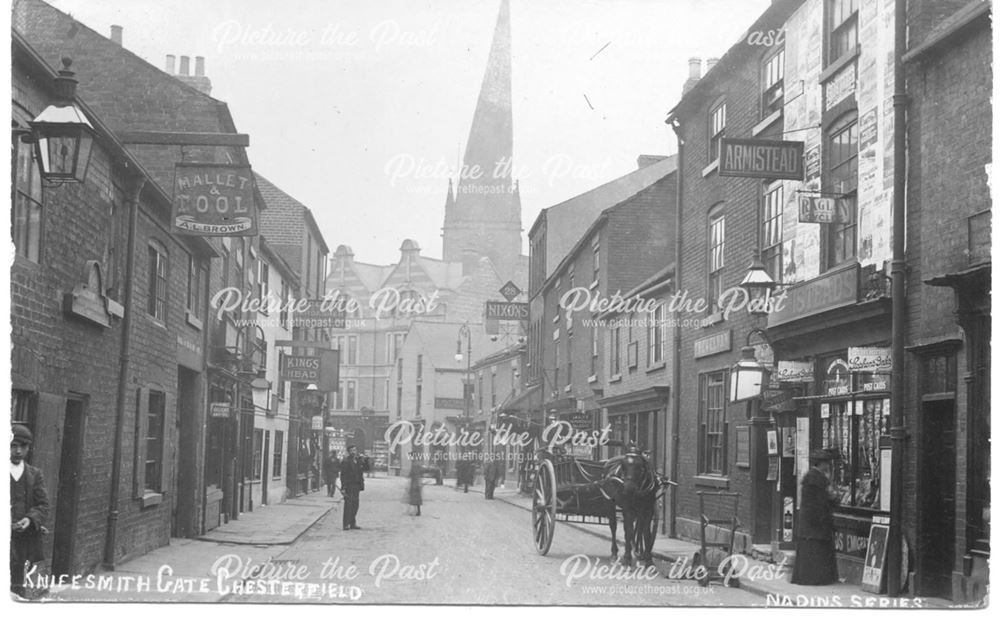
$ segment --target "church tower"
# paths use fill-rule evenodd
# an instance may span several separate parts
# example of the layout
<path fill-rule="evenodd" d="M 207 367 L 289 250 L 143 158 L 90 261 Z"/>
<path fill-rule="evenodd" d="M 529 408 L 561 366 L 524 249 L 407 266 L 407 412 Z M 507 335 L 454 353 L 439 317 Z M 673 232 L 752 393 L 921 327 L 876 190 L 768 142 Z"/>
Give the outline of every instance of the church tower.
<path fill-rule="evenodd" d="M 469 250 L 491 258 L 502 278 L 512 277 L 517 270 L 521 253 L 521 209 L 518 189 L 512 177 L 513 145 L 511 91 L 511 46 L 509 0 L 502 0 L 488 60 L 464 156 L 462 172 L 453 194 L 449 181 L 443 230 L 443 259 L 447 262 L 462 261 Z"/>

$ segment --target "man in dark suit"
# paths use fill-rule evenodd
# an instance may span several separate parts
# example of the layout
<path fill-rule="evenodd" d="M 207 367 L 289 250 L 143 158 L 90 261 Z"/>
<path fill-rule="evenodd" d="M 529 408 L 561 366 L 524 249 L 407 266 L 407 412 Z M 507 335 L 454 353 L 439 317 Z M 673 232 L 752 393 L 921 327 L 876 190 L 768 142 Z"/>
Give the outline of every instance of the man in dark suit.
<path fill-rule="evenodd" d="M 485 499 L 490 500 L 494 500 L 494 493 L 497 482 L 498 472 L 498 463 L 494 459 L 490 458 L 485 462 L 483 469 L 483 475 L 485 483 Z"/>
<path fill-rule="evenodd" d="M 40 469 L 24 462 L 33 440 L 32 432 L 24 425 L 14 424 L 11 430 L 11 469 L 10 473 L 11 501 L 11 535 L 10 556 L 11 592 L 25 597 L 24 580 L 26 569 L 36 562 L 43 561 L 42 536 L 45 532 L 44 525 L 49 513 L 49 506 L 43 474 Z"/>
<path fill-rule="evenodd" d="M 341 462 L 341 491 L 344 496 L 343 530 L 353 530 L 360 529 L 356 522 L 356 517 L 360 503 L 360 492 L 364 490 L 364 473 L 370 469 L 368 457 L 358 454 L 356 445 L 350 445 L 347 450 L 348 454 Z"/>

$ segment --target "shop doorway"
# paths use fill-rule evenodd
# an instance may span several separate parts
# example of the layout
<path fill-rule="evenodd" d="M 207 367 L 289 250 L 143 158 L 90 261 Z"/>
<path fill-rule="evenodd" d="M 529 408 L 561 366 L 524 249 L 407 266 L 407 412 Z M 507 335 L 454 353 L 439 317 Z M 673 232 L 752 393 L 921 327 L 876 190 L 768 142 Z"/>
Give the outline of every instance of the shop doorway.
<path fill-rule="evenodd" d="M 84 436 L 84 419 L 85 403 L 83 399 L 71 398 L 66 401 L 59 469 L 56 508 L 54 522 L 53 548 L 51 569 L 53 574 L 70 574 L 73 570 L 73 562 L 77 533 L 77 512 L 79 497 L 79 476 L 81 465 Z"/>
<path fill-rule="evenodd" d="M 922 460 L 920 512 L 921 522 L 917 553 L 919 580 L 917 593 L 922 595 L 951 598 L 951 576 L 954 560 L 955 523 L 956 443 L 955 410 L 954 399 L 924 401 L 922 405 Z"/>

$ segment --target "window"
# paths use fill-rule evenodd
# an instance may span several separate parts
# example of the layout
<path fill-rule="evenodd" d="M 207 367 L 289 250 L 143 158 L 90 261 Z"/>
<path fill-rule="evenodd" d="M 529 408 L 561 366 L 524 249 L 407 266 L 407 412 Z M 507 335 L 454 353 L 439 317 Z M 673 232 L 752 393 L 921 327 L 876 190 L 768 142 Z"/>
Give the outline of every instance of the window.
<path fill-rule="evenodd" d="M 246 248 L 246 242 L 245 238 L 241 237 L 236 239 L 235 244 L 234 259 L 235 257 L 235 266 L 237 270 L 237 281 L 240 282 L 241 289 L 243 289 L 242 284 L 244 280 L 244 264 Z"/>
<path fill-rule="evenodd" d="M 342 335 L 332 337 L 332 341 L 336 349 L 340 351 L 340 360 L 342 365 L 356 365 L 358 362 L 358 339 L 357 335 Z"/>
<path fill-rule="evenodd" d="M 721 140 L 724 136 L 726 124 L 726 104 L 723 100 L 711 109 L 710 116 L 709 151 L 709 162 L 714 161 L 719 158 L 720 152 L 720 144 Z"/>
<path fill-rule="evenodd" d="M 346 381 L 346 409 L 352 410 L 357 408 L 356 392 L 357 386 L 357 381 L 352 379 Z"/>
<path fill-rule="evenodd" d="M 762 216 L 762 234 L 761 239 L 762 245 L 761 258 L 765 269 L 774 281 L 781 282 L 783 277 L 782 254 L 782 242 L 783 234 L 782 230 L 783 192 L 783 184 L 779 181 L 765 186 Z"/>
<path fill-rule="evenodd" d="M 497 403 L 496 373 L 492 371 L 490 379 L 490 403 L 491 409 L 495 407 Z"/>
<path fill-rule="evenodd" d="M 889 415 L 889 399 L 869 399 L 829 403 L 826 412 L 821 407 L 822 447 L 839 451 L 839 458 L 834 463 L 832 486 L 840 495 L 840 505 L 873 509 L 888 508 L 888 496 L 882 497 L 880 493 L 880 459 L 879 438 L 888 433 Z"/>
<path fill-rule="evenodd" d="M 557 395 L 560 383 L 560 368 L 561 364 L 560 359 L 560 349 L 559 340 L 555 341 L 553 346 L 554 350 L 554 365 L 553 394 Z"/>
<path fill-rule="evenodd" d="M 34 392 L 26 390 L 15 390 L 12 390 L 11 419 L 12 423 L 22 424 L 34 433 L 36 432 L 35 422 L 37 402 L 37 397 Z"/>
<path fill-rule="evenodd" d="M 422 395 L 422 385 L 418 384 L 416 387 L 415 415 L 417 417 L 421 417 Z"/>
<path fill-rule="evenodd" d="M 593 262 L 593 281 L 596 282 L 599 280 L 600 266 L 600 237 L 596 235 L 592 242 Z"/>
<path fill-rule="evenodd" d="M 658 303 L 652 313 L 648 314 L 646 333 L 647 341 L 647 367 L 648 367 L 664 362 L 664 338 L 663 334 L 665 326 L 665 304 Z"/>
<path fill-rule="evenodd" d="M 284 432 L 280 430 L 276 430 L 274 433 L 272 466 L 272 479 L 279 479 L 282 475 L 282 468 L 284 444 Z"/>
<path fill-rule="evenodd" d="M 202 315 L 203 303 L 204 283 L 207 278 L 207 273 L 201 261 L 195 255 L 189 255 L 187 293 L 187 309 L 193 318 L 200 319 Z"/>
<path fill-rule="evenodd" d="M 481 371 L 478 375 L 478 386 L 477 390 L 480 394 L 478 402 L 478 409 L 479 413 L 483 413 L 483 405 L 484 395 L 483 397 L 484 389 L 484 379 Z"/>
<path fill-rule="evenodd" d="M 397 333 L 391 332 L 386 334 L 386 359 L 387 363 L 395 362 L 401 352 L 405 337 L 405 333 Z"/>
<path fill-rule="evenodd" d="M 784 59 L 785 53 L 783 47 L 765 60 L 763 69 L 762 117 L 766 117 L 777 111 L 781 110 L 783 105 L 783 95 Z"/>
<path fill-rule="evenodd" d="M 157 320 L 162 322 L 166 321 L 167 268 L 167 259 L 165 251 L 157 245 L 150 244 L 148 248 L 148 283 L 147 312 Z"/>
<path fill-rule="evenodd" d="M 37 263 L 40 259 L 42 208 L 42 191 L 40 174 L 33 155 L 33 145 L 16 140 L 16 169 L 14 181 L 16 189 L 12 226 L 12 235 L 16 250 L 16 255 Z"/>
<path fill-rule="evenodd" d="M 833 223 L 825 225 L 825 265 L 828 269 L 855 257 L 857 253 L 857 229 L 856 194 L 858 174 L 858 128 L 856 112 L 851 112 L 831 126 L 829 136 L 827 180 L 826 184 L 828 192 L 840 194 L 843 205 L 840 209 L 849 221 L 844 223 Z"/>
<path fill-rule="evenodd" d="M 418 353 L 417 357 L 416 370 L 416 378 L 418 381 L 422 380 L 422 355 Z"/>
<path fill-rule="evenodd" d="M 597 375 L 598 365 L 598 334 L 596 328 L 592 328 L 590 333 L 591 335 L 591 366 L 590 375 Z"/>
<path fill-rule="evenodd" d="M 573 341 L 574 337 L 572 332 L 568 332 L 566 344 L 567 345 L 566 354 L 567 359 L 566 368 L 566 377 L 567 387 L 571 387 L 572 385 L 574 375 L 573 372 Z"/>
<path fill-rule="evenodd" d="M 282 328 L 287 328 L 288 324 L 288 317 L 289 311 L 285 309 L 290 303 L 291 295 L 290 288 L 287 282 L 282 279 L 281 284 L 281 299 L 282 305 L 279 314 L 279 323 Z"/>
<path fill-rule="evenodd" d="M 258 278 L 257 293 L 258 297 L 261 301 L 261 313 L 268 314 L 269 276 L 269 265 L 262 260 L 258 260 Z"/>
<path fill-rule="evenodd" d="M 726 383 L 726 371 L 700 375 L 699 436 L 699 473 L 711 475 L 724 475 L 726 471 L 726 448 L 727 426 L 725 415 Z"/>
<path fill-rule="evenodd" d="M 278 350 L 278 374 L 277 395 L 279 399 L 284 400 L 285 398 L 285 381 L 283 377 L 284 361 L 285 354 L 283 350 Z"/>
<path fill-rule="evenodd" d="M 610 357 L 610 375 L 617 375 L 621 373 L 621 327 L 615 327 L 611 332 Z"/>
<path fill-rule="evenodd" d="M 401 417 L 402 411 L 402 387 L 398 385 L 396 393 L 396 418 Z"/>
<path fill-rule="evenodd" d="M 148 396 L 146 441 L 145 456 L 145 483 L 144 488 L 148 491 L 159 493 L 161 489 L 162 467 L 163 463 L 166 396 L 164 392 L 156 391 L 150 391 Z"/>
<path fill-rule="evenodd" d="M 831 64 L 854 49 L 858 43 L 858 0 L 829 0 L 828 6 L 829 10 L 828 20 L 829 28 L 829 51 L 827 64 Z"/>
<path fill-rule="evenodd" d="M 388 410 L 390 403 L 390 381 L 387 377 L 384 382 L 383 400 L 383 404 L 382 408 Z"/>
<path fill-rule="evenodd" d="M 265 337 L 263 329 L 259 326 L 254 326 L 252 337 L 250 341 L 250 350 L 252 369 L 255 371 L 261 371 L 266 370 L 267 360 L 267 341 Z"/>
<path fill-rule="evenodd" d="M 709 310 L 713 312 L 717 309 L 717 304 L 723 290 L 723 275 L 725 262 L 724 258 L 725 246 L 725 215 L 720 205 L 711 211 L 709 218 L 708 290 L 708 298 Z"/>
<path fill-rule="evenodd" d="M 253 438 L 252 479 L 259 480 L 262 478 L 263 468 L 263 429 L 254 429 Z"/>

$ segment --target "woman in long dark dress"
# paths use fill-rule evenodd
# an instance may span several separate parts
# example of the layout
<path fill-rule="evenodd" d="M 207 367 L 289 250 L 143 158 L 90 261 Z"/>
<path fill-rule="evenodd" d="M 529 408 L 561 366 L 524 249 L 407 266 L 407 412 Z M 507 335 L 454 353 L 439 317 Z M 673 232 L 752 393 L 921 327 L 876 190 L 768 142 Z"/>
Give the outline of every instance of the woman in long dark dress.
<path fill-rule="evenodd" d="M 830 487 L 833 456 L 829 451 L 819 450 L 810 454 L 811 467 L 802 479 L 801 504 L 798 516 L 796 552 L 792 583 L 803 585 L 825 585 L 837 582 L 838 578 L 834 547 L 833 507 L 837 500 Z"/>
<path fill-rule="evenodd" d="M 416 464 L 411 465 L 410 482 L 408 494 L 409 498 L 409 506 L 416 509 L 415 513 L 416 517 L 421 515 L 422 496 L 422 468 Z"/>

